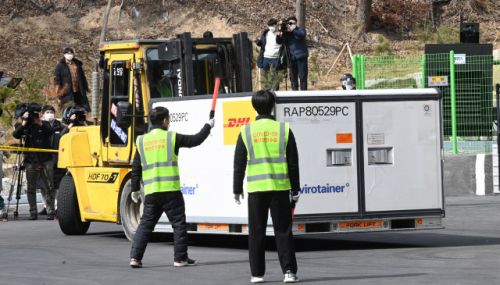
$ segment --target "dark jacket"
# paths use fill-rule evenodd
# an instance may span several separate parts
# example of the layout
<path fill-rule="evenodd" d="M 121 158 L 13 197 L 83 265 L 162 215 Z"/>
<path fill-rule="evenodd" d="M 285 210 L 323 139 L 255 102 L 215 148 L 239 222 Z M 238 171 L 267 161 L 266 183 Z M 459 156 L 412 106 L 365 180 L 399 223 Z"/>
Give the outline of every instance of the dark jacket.
<path fill-rule="evenodd" d="M 27 124 L 25 127 L 21 124 L 14 130 L 13 135 L 16 139 L 21 139 L 22 135 L 26 135 L 26 142 L 25 147 L 32 148 L 52 149 L 50 137 L 54 134 L 54 130 L 48 122 L 42 121 L 42 126 L 33 123 L 31 124 Z M 48 161 L 52 159 L 52 153 L 34 152 L 24 152 L 25 162 L 28 163 L 37 164 L 43 162 Z M 39 160 L 38 162 L 36 158 L 36 154 L 38 156 Z"/>
<path fill-rule="evenodd" d="M 289 48 L 291 59 L 293 61 L 291 62 L 310 57 L 309 56 L 308 50 L 306 42 L 306 29 L 297 27 L 291 32 L 286 32 L 281 34 L 283 35 L 277 37 L 277 43 L 282 44 L 286 40 L 286 44 Z"/>
<path fill-rule="evenodd" d="M 248 152 L 240 132 L 235 149 L 234 163 L 233 186 L 233 194 L 239 194 L 243 193 L 243 184 L 248 161 L 247 156 Z M 289 133 L 288 142 L 286 148 L 286 155 L 291 186 L 292 187 L 291 191 L 296 195 L 300 190 L 299 168 L 298 153 L 296 142 L 292 131 L 290 128 Z M 266 119 L 276 120 L 273 115 L 259 115 L 255 120 Z"/>
<path fill-rule="evenodd" d="M 61 105 L 69 102 L 70 101 L 75 101 L 73 97 L 73 90 L 70 70 L 66 63 L 66 59 L 63 58 L 56 67 L 54 72 L 56 85 L 58 85 L 62 87 L 66 84 L 68 84 L 65 94 L 61 99 Z M 86 104 L 90 107 L 88 98 L 87 97 L 87 92 L 89 92 L 88 83 L 84 72 L 82 67 L 83 63 L 79 60 L 73 57 L 73 61 L 77 67 L 79 86 L 79 90 Z"/>
<path fill-rule="evenodd" d="M 265 49 L 267 42 L 267 34 L 269 31 L 269 29 L 265 29 L 260 39 L 256 44 L 257 44 L 257 46 L 261 47 L 257 61 L 257 64 L 258 68 L 263 68 L 263 64 Z M 277 38 L 278 40 L 278 35 Z"/>
<path fill-rule="evenodd" d="M 58 149 L 61 133 L 65 126 L 58 120 L 54 120 L 53 124 L 51 126 L 54 131 L 54 133 L 50 138 L 51 149 Z M 52 153 L 53 161 L 53 180 L 55 188 L 59 188 L 60 182 L 62 178 L 66 172 L 66 169 L 59 168 L 57 167 L 58 159 L 58 153 Z M 37 189 L 45 188 L 40 176 L 37 182 Z"/>
<path fill-rule="evenodd" d="M 203 143 L 210 133 L 211 127 L 207 124 L 205 124 L 198 134 L 192 135 L 184 135 L 177 133 L 176 135 L 175 150 L 175 154 L 178 155 L 180 147 L 185 147 L 189 148 L 197 146 Z M 132 166 L 131 183 L 131 190 L 132 192 L 140 190 L 140 183 L 142 176 L 142 167 L 140 154 L 138 150 L 136 150 Z M 152 127 L 151 131 L 158 128 L 163 130 L 167 129 L 160 126 Z"/>

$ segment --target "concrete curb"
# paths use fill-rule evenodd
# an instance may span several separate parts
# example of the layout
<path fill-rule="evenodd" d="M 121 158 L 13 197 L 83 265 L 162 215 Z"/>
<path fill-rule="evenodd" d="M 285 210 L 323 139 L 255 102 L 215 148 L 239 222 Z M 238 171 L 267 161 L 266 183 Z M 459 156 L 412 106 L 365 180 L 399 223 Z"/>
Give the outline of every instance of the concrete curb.
<path fill-rule="evenodd" d="M 468 155 L 449 155 L 445 156 L 444 165 L 445 196 L 453 196 L 494 195 L 493 157 L 492 154 L 470 154 Z"/>

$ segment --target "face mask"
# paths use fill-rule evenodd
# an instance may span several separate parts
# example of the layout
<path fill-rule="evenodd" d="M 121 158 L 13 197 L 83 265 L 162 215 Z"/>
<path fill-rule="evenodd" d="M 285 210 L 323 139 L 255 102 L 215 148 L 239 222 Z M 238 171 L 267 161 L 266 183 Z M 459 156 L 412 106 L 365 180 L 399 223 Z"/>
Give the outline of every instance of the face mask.
<path fill-rule="evenodd" d="M 353 82 L 349 81 L 345 80 L 347 81 L 343 81 L 343 84 L 344 90 L 352 90 L 353 86 L 352 87 L 352 83 Z"/>
<path fill-rule="evenodd" d="M 67 55 L 64 55 L 67 60 L 72 60 L 74 56 L 75 55 L 69 54 L 65 54 Z"/>
<path fill-rule="evenodd" d="M 270 32 L 274 33 L 276 29 L 275 27 L 271 27 L 269 28 Z"/>
<path fill-rule="evenodd" d="M 292 25 L 294 24 L 290 25 L 290 27 L 293 31 L 296 27 L 296 25 Z"/>
<path fill-rule="evenodd" d="M 46 121 L 52 122 L 54 119 L 54 114 L 46 114 L 44 117 Z"/>

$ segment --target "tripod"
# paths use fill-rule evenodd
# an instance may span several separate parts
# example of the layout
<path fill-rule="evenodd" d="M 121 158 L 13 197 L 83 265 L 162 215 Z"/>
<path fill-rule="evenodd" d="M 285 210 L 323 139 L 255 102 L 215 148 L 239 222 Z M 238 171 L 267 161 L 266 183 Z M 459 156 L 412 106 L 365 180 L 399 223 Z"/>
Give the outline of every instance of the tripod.
<path fill-rule="evenodd" d="M 287 81 L 288 73 L 290 73 L 290 78 L 292 78 L 292 73 L 293 71 L 291 67 L 292 67 L 291 57 L 289 48 L 286 42 L 286 34 L 283 34 L 283 42 L 278 53 L 278 58 L 275 70 L 274 70 L 271 82 L 272 85 L 276 76 L 276 75 L 285 63 L 285 91 L 287 91 L 288 85 L 287 86 Z M 277 86 L 279 86 L 279 83 L 275 86 L 271 86 L 271 90 L 275 91 Z M 283 58 L 285 59 L 286 63 L 283 62 Z"/>
<path fill-rule="evenodd" d="M 16 199 L 17 201 L 16 206 L 14 213 L 14 221 L 19 219 L 18 209 L 19 205 L 19 201 L 21 197 L 21 193 L 23 178 L 25 170 L 25 166 L 23 162 L 23 158 L 24 150 L 23 150 L 20 155 L 18 150 L 16 153 L 14 170 L 10 187 L 6 211 L 3 215 L 3 221 L 6 222 L 8 221 L 8 216 L 10 205 L 14 191 L 15 184 L 17 179 Z M 20 141 L 19 146 L 24 147 L 26 140 L 25 136 L 23 136 Z"/>

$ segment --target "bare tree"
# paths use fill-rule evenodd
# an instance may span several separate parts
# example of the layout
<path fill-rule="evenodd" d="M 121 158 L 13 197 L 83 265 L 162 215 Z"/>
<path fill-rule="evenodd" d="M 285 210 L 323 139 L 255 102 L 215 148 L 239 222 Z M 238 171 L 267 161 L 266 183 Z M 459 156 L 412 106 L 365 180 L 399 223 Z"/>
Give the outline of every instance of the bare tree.
<path fill-rule="evenodd" d="M 306 9 L 305 1 L 303 0 L 297 0 L 296 3 L 296 9 L 297 25 L 298 27 L 305 28 L 305 7 Z"/>
<path fill-rule="evenodd" d="M 104 42 L 106 38 L 106 32 L 108 20 L 109 15 L 111 7 L 112 1 L 113 0 L 108 0 L 108 2 L 106 10 L 103 21 L 103 25 L 101 33 L 100 42 Z"/>
<path fill-rule="evenodd" d="M 372 4 L 372 0 L 360 0 L 359 2 L 359 6 L 357 18 L 358 23 L 360 23 L 362 28 L 362 32 L 365 33 L 369 30 L 371 22 Z"/>

